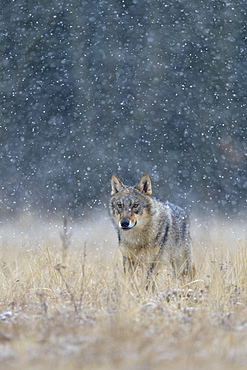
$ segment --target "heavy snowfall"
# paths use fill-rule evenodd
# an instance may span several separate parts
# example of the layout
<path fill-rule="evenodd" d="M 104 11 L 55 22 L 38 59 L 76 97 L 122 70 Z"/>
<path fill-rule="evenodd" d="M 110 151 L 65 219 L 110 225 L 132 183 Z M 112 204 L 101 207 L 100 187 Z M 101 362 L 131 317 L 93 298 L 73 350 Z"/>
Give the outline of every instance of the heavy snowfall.
<path fill-rule="evenodd" d="M 109 178 L 115 172 L 128 185 L 134 185 L 142 173 L 148 173 L 153 181 L 154 195 L 163 200 L 167 199 L 192 211 L 243 219 L 246 214 L 247 185 L 246 174 L 246 100 L 247 82 L 246 29 L 246 1 L 183 1 L 138 0 L 68 1 L 47 0 L 37 3 L 14 0 L 2 2 L 0 27 L 1 41 L 1 80 L 0 163 L 1 177 L 0 198 L 2 219 L 10 219 L 23 212 L 36 212 L 47 215 L 64 214 L 79 217 L 93 209 L 106 208 L 110 192 Z"/>

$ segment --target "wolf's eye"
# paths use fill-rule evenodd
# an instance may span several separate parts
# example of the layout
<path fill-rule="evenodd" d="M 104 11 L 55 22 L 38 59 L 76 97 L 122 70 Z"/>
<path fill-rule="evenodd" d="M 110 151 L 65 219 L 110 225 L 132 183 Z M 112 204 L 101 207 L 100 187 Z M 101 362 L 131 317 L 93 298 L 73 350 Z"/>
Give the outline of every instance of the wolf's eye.
<path fill-rule="evenodd" d="M 117 205 L 117 207 L 121 209 L 122 207 L 122 203 L 118 202 Z"/>
<path fill-rule="evenodd" d="M 133 208 L 138 208 L 139 204 L 138 203 L 134 203 L 133 206 Z"/>

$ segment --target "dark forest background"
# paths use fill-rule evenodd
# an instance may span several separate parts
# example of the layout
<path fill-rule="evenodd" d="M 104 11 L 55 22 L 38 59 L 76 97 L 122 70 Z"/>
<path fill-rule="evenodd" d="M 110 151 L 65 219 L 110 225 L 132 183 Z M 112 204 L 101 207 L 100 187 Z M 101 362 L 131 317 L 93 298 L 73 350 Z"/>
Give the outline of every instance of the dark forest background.
<path fill-rule="evenodd" d="M 1 183 L 0 190 L 1 218 L 9 218 L 21 212 L 38 212 L 42 214 L 68 214 L 75 217 L 95 208 L 104 208 L 110 195 L 110 177 L 115 172 L 128 185 L 135 185 L 143 172 L 150 174 L 153 181 L 154 195 L 161 199 L 167 199 L 193 211 L 242 217 L 246 212 L 247 187 L 246 170 L 246 116 L 247 66 L 246 43 L 247 10 L 245 1 L 205 0 L 201 1 L 117 0 L 77 0 L 65 1 L 45 0 L 38 2 L 17 0 L 2 1 L 0 12 L 0 86 L 1 98 L 0 141 L 0 163 Z"/>

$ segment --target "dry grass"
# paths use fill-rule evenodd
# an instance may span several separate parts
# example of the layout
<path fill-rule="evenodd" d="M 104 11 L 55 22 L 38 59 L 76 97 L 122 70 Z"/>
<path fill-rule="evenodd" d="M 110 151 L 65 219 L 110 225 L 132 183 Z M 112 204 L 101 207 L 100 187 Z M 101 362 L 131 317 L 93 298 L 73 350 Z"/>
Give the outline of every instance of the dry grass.
<path fill-rule="evenodd" d="M 83 228 L 74 224 L 71 230 L 60 221 L 43 225 L 40 220 L 23 218 L 16 223 L 4 225 L 1 231 L 1 261 L 0 282 L 1 286 L 0 313 L 0 367 L 12 369 L 66 369 L 199 369 L 246 369 L 247 357 L 247 264 L 246 235 L 238 223 L 223 224 L 218 221 L 202 227 L 192 226 L 197 273 L 196 280 L 189 284 L 179 281 L 174 281 L 168 273 L 158 278 L 158 289 L 154 292 L 147 292 L 136 284 L 129 286 L 123 275 L 120 254 L 117 250 L 117 239 L 108 219 L 94 220 L 83 224 Z"/>

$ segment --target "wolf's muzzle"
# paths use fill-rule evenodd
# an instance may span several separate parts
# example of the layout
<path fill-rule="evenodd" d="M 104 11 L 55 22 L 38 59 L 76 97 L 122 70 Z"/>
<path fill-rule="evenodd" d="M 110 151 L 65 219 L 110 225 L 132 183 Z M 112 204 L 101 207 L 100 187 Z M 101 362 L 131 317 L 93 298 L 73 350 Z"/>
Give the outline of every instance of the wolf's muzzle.
<path fill-rule="evenodd" d="M 136 221 L 133 225 L 130 221 L 126 219 L 122 220 L 119 222 L 120 228 L 124 230 L 128 230 L 135 226 L 136 225 Z"/>

